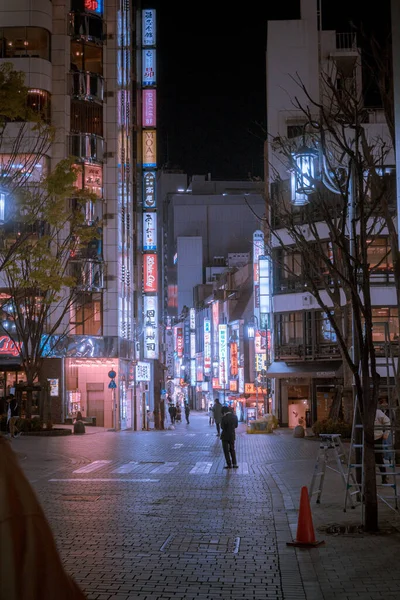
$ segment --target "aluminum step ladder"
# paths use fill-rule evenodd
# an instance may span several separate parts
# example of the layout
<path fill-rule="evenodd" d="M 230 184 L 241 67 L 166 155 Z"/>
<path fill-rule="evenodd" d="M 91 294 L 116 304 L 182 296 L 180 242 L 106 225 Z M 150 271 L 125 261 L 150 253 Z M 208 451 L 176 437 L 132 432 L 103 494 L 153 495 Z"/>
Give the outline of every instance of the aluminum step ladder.
<path fill-rule="evenodd" d="M 327 468 L 339 474 L 341 477 L 344 487 L 346 487 L 348 478 L 345 469 L 347 462 L 347 458 L 345 450 L 342 443 L 340 434 L 319 434 L 319 448 L 309 489 L 310 502 L 313 495 L 317 495 L 316 503 L 320 504 L 324 483 Z M 353 500 L 351 497 L 350 501 L 353 505 Z"/>

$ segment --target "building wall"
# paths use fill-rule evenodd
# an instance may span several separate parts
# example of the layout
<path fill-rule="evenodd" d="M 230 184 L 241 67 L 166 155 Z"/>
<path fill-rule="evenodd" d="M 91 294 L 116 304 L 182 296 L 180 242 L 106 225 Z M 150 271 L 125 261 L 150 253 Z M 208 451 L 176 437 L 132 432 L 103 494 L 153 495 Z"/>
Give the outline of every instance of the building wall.
<path fill-rule="evenodd" d="M 198 284 L 202 283 L 203 275 L 202 248 L 202 238 L 193 236 L 191 237 L 183 237 L 177 237 L 177 249 L 178 261 L 177 265 L 178 285 L 178 314 L 180 314 L 184 306 L 190 307 L 193 306 L 193 290 Z"/>

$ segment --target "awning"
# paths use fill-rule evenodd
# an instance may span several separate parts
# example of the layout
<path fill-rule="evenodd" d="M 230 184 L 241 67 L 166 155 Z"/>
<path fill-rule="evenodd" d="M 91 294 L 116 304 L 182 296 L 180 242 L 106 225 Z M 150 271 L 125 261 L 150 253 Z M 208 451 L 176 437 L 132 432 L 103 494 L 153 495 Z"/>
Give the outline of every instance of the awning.
<path fill-rule="evenodd" d="M 267 370 L 267 377 L 272 378 L 308 377 L 317 378 L 332 378 L 342 376 L 342 361 L 323 361 L 303 362 L 290 365 L 283 361 L 274 361 Z"/>

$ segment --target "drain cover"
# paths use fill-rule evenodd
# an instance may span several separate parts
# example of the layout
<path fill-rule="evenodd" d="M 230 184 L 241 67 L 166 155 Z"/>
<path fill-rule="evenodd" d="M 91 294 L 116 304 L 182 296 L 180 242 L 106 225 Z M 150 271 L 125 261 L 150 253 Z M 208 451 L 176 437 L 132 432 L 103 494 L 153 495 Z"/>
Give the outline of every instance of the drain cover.
<path fill-rule="evenodd" d="M 324 531 L 328 534 L 335 535 L 347 535 L 364 534 L 363 525 L 333 525 L 326 527 Z"/>
<path fill-rule="evenodd" d="M 71 495 L 64 495 L 60 497 L 65 501 L 78 502 L 95 502 L 101 497 L 99 496 L 91 496 Z"/>
<path fill-rule="evenodd" d="M 208 553 L 212 554 L 221 553 L 226 554 L 233 553 L 238 554 L 240 545 L 240 537 L 235 538 L 224 535 L 215 535 L 210 538 L 210 536 L 199 534 L 200 535 L 187 536 L 171 534 L 164 542 L 160 549 L 161 552 L 196 553 Z"/>

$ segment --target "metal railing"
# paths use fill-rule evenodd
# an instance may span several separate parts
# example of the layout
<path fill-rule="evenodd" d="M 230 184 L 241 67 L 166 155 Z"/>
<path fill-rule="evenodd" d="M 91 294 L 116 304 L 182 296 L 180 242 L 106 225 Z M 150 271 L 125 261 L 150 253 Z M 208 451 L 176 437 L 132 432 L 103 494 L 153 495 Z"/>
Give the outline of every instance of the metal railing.
<path fill-rule="evenodd" d="M 69 83 L 69 94 L 74 98 L 94 101 L 103 102 L 104 94 L 104 81 L 103 77 L 97 74 L 86 71 L 70 72 Z"/>

